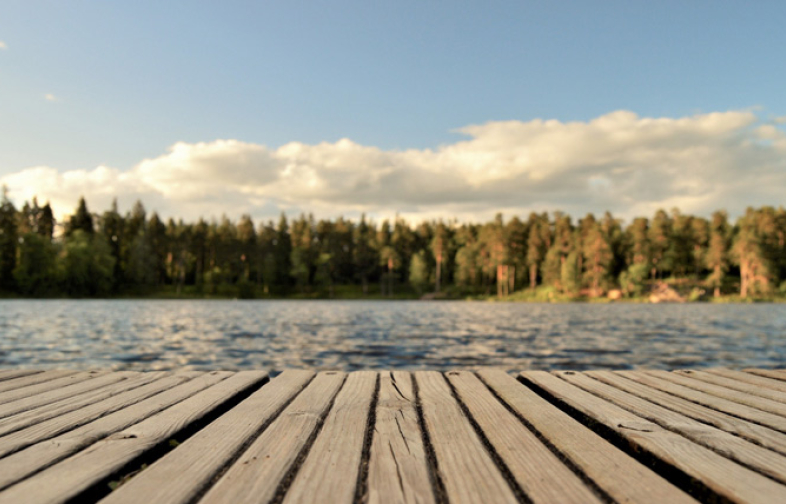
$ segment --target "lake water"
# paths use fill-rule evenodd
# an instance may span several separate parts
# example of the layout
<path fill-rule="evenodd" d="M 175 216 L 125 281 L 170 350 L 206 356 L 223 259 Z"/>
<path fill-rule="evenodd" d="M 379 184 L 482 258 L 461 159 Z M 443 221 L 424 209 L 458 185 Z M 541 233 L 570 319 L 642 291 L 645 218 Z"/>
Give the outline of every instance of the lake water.
<path fill-rule="evenodd" d="M 725 305 L 547 304 L 465 302 L 287 301 L 165 301 L 13 300 L 0 302 L 0 367 L 152 369 L 283 369 L 288 367 L 349 370 L 362 369 L 442 369 L 493 366 L 507 369 L 674 368 L 716 366 L 738 367 L 777 367 L 786 365 L 786 304 Z"/>

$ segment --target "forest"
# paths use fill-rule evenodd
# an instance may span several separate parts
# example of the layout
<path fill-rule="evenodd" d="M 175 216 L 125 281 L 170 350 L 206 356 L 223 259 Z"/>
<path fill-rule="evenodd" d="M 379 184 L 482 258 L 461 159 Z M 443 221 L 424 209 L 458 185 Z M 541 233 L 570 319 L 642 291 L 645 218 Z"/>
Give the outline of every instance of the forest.
<path fill-rule="evenodd" d="M 219 220 L 191 222 L 163 220 L 154 212 L 149 215 L 140 201 L 125 216 L 118 212 L 117 203 L 102 213 L 91 213 L 82 197 L 72 215 L 57 223 L 50 205 L 40 206 L 35 198 L 17 209 L 4 190 L 0 207 L 0 296 L 5 297 L 110 297 L 363 298 L 497 298 L 539 300 L 641 299 L 658 286 L 669 285 L 683 292 L 687 299 L 774 299 L 786 296 L 786 209 L 770 207 L 750 208 L 732 224 L 722 209 L 709 218 L 659 210 L 651 217 L 637 217 L 627 224 L 608 213 L 599 217 L 589 214 L 577 220 L 560 212 L 530 214 L 526 219 L 498 216 L 486 224 L 435 221 L 412 224 L 400 218 L 375 222 L 363 216 L 357 221 L 345 219 L 317 220 L 309 214 L 256 224 L 248 214 L 234 222 L 225 216 Z"/>

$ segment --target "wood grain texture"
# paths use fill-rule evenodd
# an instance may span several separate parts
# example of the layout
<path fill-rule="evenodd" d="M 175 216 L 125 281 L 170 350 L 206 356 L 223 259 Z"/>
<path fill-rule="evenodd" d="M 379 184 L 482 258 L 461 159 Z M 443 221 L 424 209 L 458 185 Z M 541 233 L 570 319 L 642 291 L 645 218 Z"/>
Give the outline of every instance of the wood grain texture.
<path fill-rule="evenodd" d="M 490 456 L 454 398 L 446 380 L 440 373 L 429 371 L 415 372 L 415 378 L 428 436 L 436 456 L 437 467 L 449 501 L 453 503 L 490 502 L 517 502 L 515 495 Z"/>
<path fill-rule="evenodd" d="M 0 383 L 0 399 L 5 392 L 42 383 L 73 374 L 76 372 L 72 370 L 49 370 L 38 373 L 22 374 L 20 378 L 16 378 L 12 380 L 7 380 Z"/>
<path fill-rule="evenodd" d="M 649 370 L 643 372 L 657 377 L 725 399 L 781 416 L 786 417 L 786 404 L 725 387 L 717 385 L 693 378 L 688 375 L 676 372 L 670 372 L 658 370 Z"/>
<path fill-rule="evenodd" d="M 270 501 L 276 493 L 277 488 L 315 432 L 345 379 L 345 374 L 337 372 L 321 372 L 250 446 L 205 495 L 200 504 L 220 503 L 247 504 Z"/>
<path fill-rule="evenodd" d="M 4 369 L 0 371 L 0 381 L 6 381 L 21 377 L 39 373 L 41 372 L 41 370 L 31 369 Z"/>
<path fill-rule="evenodd" d="M 79 380 L 66 386 L 29 396 L 24 396 L 4 404 L 0 405 L 0 418 L 5 418 L 19 413 L 67 399 L 77 401 L 79 395 L 131 378 L 139 374 L 135 372 L 117 372 L 108 374 L 99 374 L 94 377 L 88 375 L 84 380 Z"/>
<path fill-rule="evenodd" d="M 180 373 L 162 379 L 111 399 L 117 401 L 103 406 L 109 406 L 114 411 L 74 429 L 67 416 L 54 419 L 60 422 L 49 426 L 49 421 L 0 439 L 0 444 L 7 438 L 13 438 L 18 443 L 23 443 L 26 448 L 0 460 L 0 488 L 3 488 L 70 455 L 111 434 L 136 423 L 170 406 L 223 379 L 226 375 L 203 374 L 194 372 L 195 378 L 189 381 L 191 373 Z M 53 437 L 53 432 L 63 432 Z M 119 404 L 125 406 L 114 409 Z"/>
<path fill-rule="evenodd" d="M 497 370 L 481 370 L 478 374 L 513 410 L 530 424 L 568 460 L 616 502 L 637 503 L 696 503 L 694 499 L 654 472 L 623 452 L 507 374 Z"/>
<path fill-rule="evenodd" d="M 782 369 L 762 369 L 748 368 L 743 370 L 746 372 L 783 381 L 786 381 L 786 370 Z"/>
<path fill-rule="evenodd" d="M 758 473 L 748 469 L 714 452 L 639 416 L 631 413 L 583 390 L 547 372 L 532 371 L 521 373 L 524 378 L 535 384 L 543 390 L 615 432 L 636 447 L 703 483 L 709 490 L 729 500 L 753 503 L 771 503 L 780 496 L 786 495 L 786 487 Z"/>
<path fill-rule="evenodd" d="M 209 486 L 212 480 L 240 451 L 277 413 L 286 403 L 299 393 L 314 376 L 314 372 L 289 370 L 284 372 L 179 446 L 102 500 L 102 504 L 134 504 L 141 502 L 164 504 L 183 504 L 192 502 L 199 493 Z M 187 472 L 188 478 L 182 477 Z"/>
<path fill-rule="evenodd" d="M 786 433 L 786 419 L 778 415 L 773 414 L 709 394 L 665 380 L 646 374 L 641 371 L 619 371 L 620 375 L 640 383 L 705 406 L 723 412 L 766 426 L 778 431 Z"/>
<path fill-rule="evenodd" d="M 619 372 L 605 371 L 586 371 L 586 375 L 664 407 L 718 428 L 786 455 L 786 435 L 780 432 L 692 402 L 661 391 L 623 377 Z"/>
<path fill-rule="evenodd" d="M 75 372 L 62 372 L 58 375 L 52 374 L 57 378 L 26 386 L 0 393 L 0 404 L 4 404 L 21 399 L 27 399 L 32 398 L 36 395 L 51 391 L 56 391 L 78 383 L 85 380 L 99 376 L 106 373 L 101 371 Z M 38 375 L 32 375 L 31 380 Z"/>
<path fill-rule="evenodd" d="M 452 371 L 445 374 L 449 381 L 455 387 L 457 394 L 528 498 L 534 503 L 597 503 L 602 502 L 584 482 L 575 474 L 528 429 L 496 399 L 481 381 L 473 373 Z"/>
<path fill-rule="evenodd" d="M 413 385 L 411 375 L 406 372 L 383 372 L 380 377 L 380 384 L 369 464 L 367 497 L 368 504 L 431 504 L 435 502 L 434 490 L 431 486 L 425 448 L 422 441 L 422 434 L 419 426 Z"/>
<path fill-rule="evenodd" d="M 758 384 L 752 384 L 742 380 L 731 378 L 715 373 L 710 373 L 699 370 L 679 370 L 675 373 L 683 374 L 689 377 L 719 386 L 775 401 L 786 402 L 786 392 L 773 389 L 769 387 Z M 742 373 L 743 375 L 752 376 L 746 373 Z M 759 380 L 767 380 L 764 377 Z M 786 383 L 783 388 L 786 390 Z"/>
<path fill-rule="evenodd" d="M 362 452 L 366 435 L 370 410 L 377 382 L 377 373 L 368 371 L 350 373 L 337 396 L 324 424 L 284 498 L 284 504 L 312 503 L 316 496 L 330 496 L 331 503 L 340 504 L 351 504 L 354 500 L 359 475 Z"/>
<path fill-rule="evenodd" d="M 125 379 L 73 397 L 68 397 L 55 402 L 38 407 L 0 419 L 0 436 L 26 428 L 49 419 L 63 416 L 68 413 L 99 402 L 125 392 L 152 382 L 169 374 L 165 372 L 148 372 L 138 374 Z"/>
<path fill-rule="evenodd" d="M 746 372 L 733 370 L 725 368 L 709 368 L 703 371 L 748 384 L 771 389 L 786 393 L 786 382 L 753 374 Z"/>
<path fill-rule="evenodd" d="M 202 378 L 213 378 L 218 382 L 203 389 L 184 400 L 140 422 L 110 436 L 92 445 L 69 458 L 23 481 L 0 494 L 0 503 L 22 502 L 31 503 L 54 503 L 67 501 L 76 497 L 82 492 L 112 475 L 136 458 L 177 434 L 237 394 L 264 379 L 268 374 L 258 371 L 247 371 L 234 374 L 217 372 L 208 374 Z"/>
<path fill-rule="evenodd" d="M 592 378 L 582 373 L 560 372 L 552 373 L 568 382 L 654 423 L 670 431 L 675 432 L 730 459 L 734 460 L 783 483 L 786 483 L 786 457 L 780 454 L 752 443 L 729 433 L 665 408 Z"/>

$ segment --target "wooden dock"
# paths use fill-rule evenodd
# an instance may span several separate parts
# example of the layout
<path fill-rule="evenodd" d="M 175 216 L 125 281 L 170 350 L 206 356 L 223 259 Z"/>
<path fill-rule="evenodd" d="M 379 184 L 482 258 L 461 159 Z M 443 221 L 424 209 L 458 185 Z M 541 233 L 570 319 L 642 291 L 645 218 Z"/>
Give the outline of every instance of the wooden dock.
<path fill-rule="evenodd" d="M 786 370 L 747 370 L 709 369 L 671 371 L 526 371 L 514 376 L 497 370 L 434 372 L 319 372 L 288 370 L 270 380 L 267 372 L 137 372 L 0 370 L 0 504 L 59 502 L 146 503 L 259 503 L 263 502 L 398 503 L 522 502 L 526 503 L 691 502 L 786 502 Z"/>

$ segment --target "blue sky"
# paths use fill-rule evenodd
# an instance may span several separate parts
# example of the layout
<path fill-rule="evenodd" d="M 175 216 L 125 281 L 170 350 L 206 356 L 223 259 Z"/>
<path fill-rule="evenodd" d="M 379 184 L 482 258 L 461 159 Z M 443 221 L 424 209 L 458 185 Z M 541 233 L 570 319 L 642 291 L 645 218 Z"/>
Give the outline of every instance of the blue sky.
<path fill-rule="evenodd" d="M 712 113 L 751 112 L 756 116 L 728 135 L 734 137 L 768 125 L 783 131 L 779 118 L 786 116 L 786 65 L 784 61 L 786 6 L 783 2 L 501 2 L 423 1 L 375 2 L 325 1 L 253 2 L 137 1 L 133 2 L 4 0 L 0 8 L 0 176 L 12 187 L 30 167 L 46 167 L 61 175 L 107 167 L 114 171 L 113 180 L 138 168 L 142 160 L 166 157 L 176 143 L 192 146 L 224 139 L 275 150 L 293 141 L 315 148 L 323 141 L 335 146 L 341 139 L 391 155 L 411 150 L 430 152 L 468 140 L 465 127 L 513 121 L 528 124 L 537 119 L 584 124 L 619 110 L 631 111 L 639 118 L 689 119 Z M 300 210 L 323 206 L 327 214 L 341 210 L 323 194 L 286 199 L 242 183 L 256 198 L 245 202 L 248 210 L 259 215 L 283 209 Z M 451 206 L 408 203 L 404 197 L 379 208 L 360 200 L 341 203 L 354 211 L 477 214 L 480 207 L 460 207 L 467 197 L 432 193 L 432 200 L 450 200 Z M 174 214 L 210 213 L 209 201 L 177 201 L 162 187 L 141 189 L 128 183 L 113 186 L 121 200 L 147 194 Z M 617 180 L 596 172 L 586 188 L 606 187 L 597 178 L 607 177 L 612 190 Z M 603 201 L 587 200 L 575 210 L 602 211 Z M 666 194 L 652 197 L 652 206 L 668 203 Z M 36 187 L 38 192 L 53 199 L 53 188 Z M 537 204 L 566 205 L 558 197 Z M 749 140 L 762 145 L 776 140 L 757 137 Z M 765 162 L 777 177 L 784 168 Z M 530 207 L 505 204 L 513 211 L 525 211 Z M 358 167 L 369 174 L 377 164 Z M 726 205 L 720 194 L 710 203 Z M 577 172 L 587 172 L 587 165 L 575 166 Z M 738 197 L 762 200 L 759 194 Z M 226 161 L 224 170 L 238 170 Z M 782 153 L 769 152 L 772 161 Z M 264 171 L 264 165 L 245 168 Z"/>

